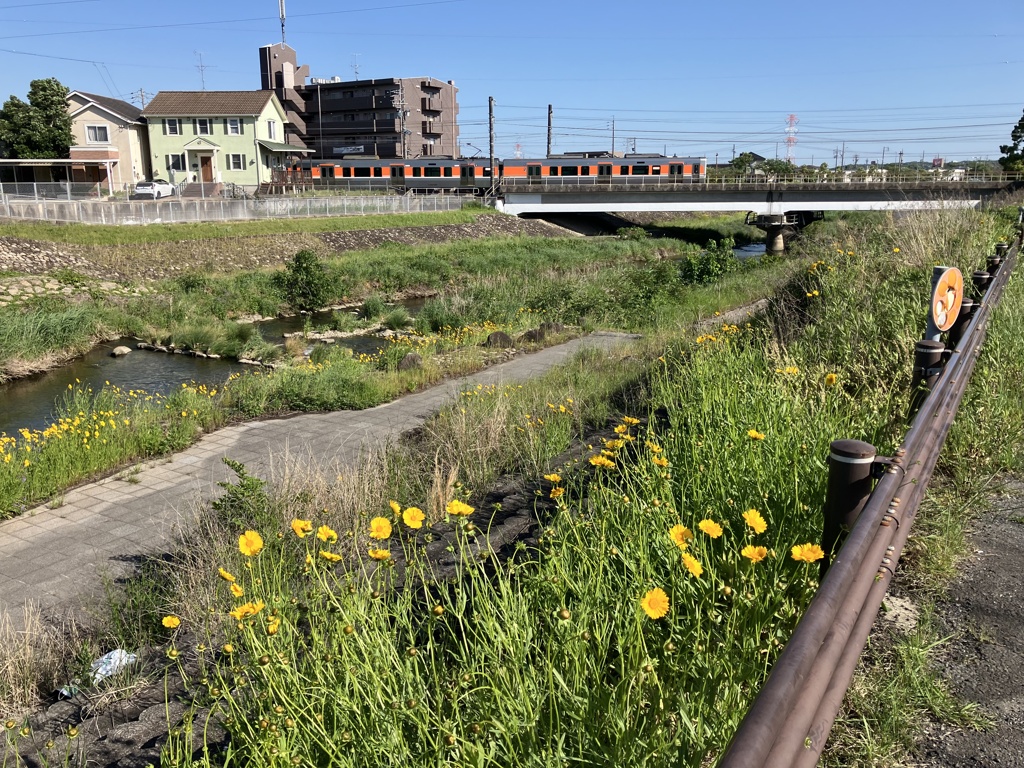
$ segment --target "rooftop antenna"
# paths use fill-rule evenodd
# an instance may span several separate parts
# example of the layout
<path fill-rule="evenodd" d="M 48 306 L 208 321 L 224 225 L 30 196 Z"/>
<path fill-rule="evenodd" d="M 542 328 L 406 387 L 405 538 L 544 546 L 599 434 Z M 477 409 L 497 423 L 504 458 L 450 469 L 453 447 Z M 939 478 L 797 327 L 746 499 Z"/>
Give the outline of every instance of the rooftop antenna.
<path fill-rule="evenodd" d="M 205 70 L 211 66 L 203 64 L 202 52 L 194 51 L 194 53 L 198 58 L 199 62 L 196 67 L 200 74 L 202 90 L 206 91 L 205 82 Z"/>
<path fill-rule="evenodd" d="M 354 75 L 355 80 L 359 81 L 359 73 L 360 65 L 359 67 L 358 57 L 362 55 L 359 53 L 352 53 L 353 61 L 351 65 Z"/>
<path fill-rule="evenodd" d="M 281 27 L 281 32 L 282 44 L 285 44 L 286 40 L 285 30 L 286 20 L 285 0 L 279 0 L 279 11 Z"/>

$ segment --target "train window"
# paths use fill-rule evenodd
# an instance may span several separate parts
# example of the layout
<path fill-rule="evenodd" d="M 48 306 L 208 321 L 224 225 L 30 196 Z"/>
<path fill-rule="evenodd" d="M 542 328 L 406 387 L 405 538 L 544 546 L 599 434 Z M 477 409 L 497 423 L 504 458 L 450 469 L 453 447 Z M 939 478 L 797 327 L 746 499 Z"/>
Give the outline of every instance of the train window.
<path fill-rule="evenodd" d="M 373 177 L 377 178 L 381 178 L 382 176 L 382 168 L 379 166 L 375 166 L 373 169 Z"/>
<path fill-rule="evenodd" d="M 453 174 L 452 169 L 450 166 L 446 166 L 443 170 L 443 176 L 447 178 L 451 178 Z"/>
<path fill-rule="evenodd" d="M 413 167 L 413 177 L 417 177 L 415 178 L 421 177 L 422 173 L 422 169 L 419 167 Z"/>
<path fill-rule="evenodd" d="M 541 166 L 537 165 L 528 165 L 527 168 L 527 177 L 537 177 L 541 176 Z"/>
<path fill-rule="evenodd" d="M 591 170 L 590 166 L 582 166 L 580 169 L 580 176 L 587 176 L 591 175 Z"/>
<path fill-rule="evenodd" d="M 405 167 L 398 165 L 392 165 L 390 174 L 392 178 L 405 178 Z"/>
<path fill-rule="evenodd" d="M 661 175 L 661 166 L 652 166 L 651 169 L 651 175 L 655 175 L 656 176 Z"/>
<path fill-rule="evenodd" d="M 650 170 L 649 166 L 643 165 L 637 165 L 632 167 L 632 175 L 649 175 Z"/>
<path fill-rule="evenodd" d="M 346 167 L 342 169 L 342 176 L 347 178 L 352 176 L 352 169 L 348 167 Z"/>
<path fill-rule="evenodd" d="M 441 177 L 441 169 L 438 167 L 429 167 L 429 166 L 423 169 L 423 176 L 431 178 L 437 178 Z"/>
<path fill-rule="evenodd" d="M 353 169 L 353 175 L 358 178 L 369 178 L 371 175 L 371 169 L 368 167 L 357 167 Z"/>
<path fill-rule="evenodd" d="M 550 166 L 548 170 L 548 176 L 557 176 L 560 172 L 560 168 L 557 166 Z"/>
<path fill-rule="evenodd" d="M 622 175 L 629 175 L 630 170 L 630 166 L 624 165 L 619 167 L 619 174 Z"/>
<path fill-rule="evenodd" d="M 563 166 L 561 169 L 561 174 L 564 176 L 579 176 L 579 168 L 576 166 Z"/>

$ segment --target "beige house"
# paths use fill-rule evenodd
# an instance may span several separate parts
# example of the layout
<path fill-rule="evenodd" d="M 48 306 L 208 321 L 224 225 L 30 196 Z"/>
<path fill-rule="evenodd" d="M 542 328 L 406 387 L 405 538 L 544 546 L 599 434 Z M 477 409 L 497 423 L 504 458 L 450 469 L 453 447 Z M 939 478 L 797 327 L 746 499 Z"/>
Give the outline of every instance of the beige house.
<path fill-rule="evenodd" d="M 74 90 L 67 96 L 68 108 L 72 118 L 72 130 L 75 142 L 70 151 L 71 160 L 91 161 L 88 165 L 72 166 L 72 179 L 77 182 L 103 183 L 117 190 L 125 190 L 137 182 L 151 177 L 149 158 L 147 129 L 139 108 L 121 100 Z"/>

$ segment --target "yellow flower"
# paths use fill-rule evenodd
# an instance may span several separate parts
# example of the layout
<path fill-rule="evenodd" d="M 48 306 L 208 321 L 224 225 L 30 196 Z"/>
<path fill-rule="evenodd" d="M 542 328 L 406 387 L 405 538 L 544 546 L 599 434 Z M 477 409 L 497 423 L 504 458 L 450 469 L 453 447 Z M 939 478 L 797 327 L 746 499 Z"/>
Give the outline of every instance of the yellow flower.
<path fill-rule="evenodd" d="M 663 450 L 661 446 L 649 440 L 644 443 L 652 453 L 656 454 L 660 454 Z"/>
<path fill-rule="evenodd" d="M 621 424 L 623 425 L 617 425 L 614 429 L 614 433 L 622 435 L 628 432 L 628 426 Z"/>
<path fill-rule="evenodd" d="M 669 534 L 674 543 L 682 549 L 685 549 L 688 545 L 688 541 L 693 538 L 693 532 L 684 525 L 678 524 L 669 529 Z"/>
<path fill-rule="evenodd" d="M 259 554 L 264 545 L 263 539 L 257 531 L 248 530 L 239 537 L 239 549 L 242 554 L 248 557 L 253 557 Z"/>
<path fill-rule="evenodd" d="M 614 462 L 602 455 L 595 455 L 589 458 L 589 462 L 596 467 L 611 468 L 615 466 Z"/>
<path fill-rule="evenodd" d="M 237 621 L 239 621 L 250 616 L 254 616 L 264 609 L 265 603 L 261 600 L 258 601 L 246 603 L 229 612 L 229 615 Z"/>
<path fill-rule="evenodd" d="M 420 508 L 414 507 L 408 507 L 402 514 L 402 521 L 409 527 L 415 529 L 421 528 L 425 519 L 425 514 Z"/>
<path fill-rule="evenodd" d="M 757 534 L 761 534 L 766 530 L 767 526 L 766 522 L 760 513 L 755 509 L 749 509 L 742 514 L 742 516 L 748 526 Z"/>
<path fill-rule="evenodd" d="M 815 544 L 808 543 L 799 545 L 792 546 L 792 558 L 797 561 L 812 563 L 824 557 L 824 553 L 820 546 Z"/>
<path fill-rule="evenodd" d="M 562 481 L 562 477 L 556 473 L 552 473 L 550 474 L 543 475 L 543 479 L 544 479 L 552 483 L 559 483 Z"/>
<path fill-rule="evenodd" d="M 747 433 L 749 438 L 757 441 L 764 440 L 765 434 L 758 431 L 754 429 L 750 429 Z"/>
<path fill-rule="evenodd" d="M 222 568 L 218 568 L 218 574 L 221 578 L 230 583 L 235 582 L 235 577 L 229 572 Z"/>
<path fill-rule="evenodd" d="M 402 511 L 401 506 L 396 500 L 389 501 L 389 505 L 391 509 L 396 516 L 400 515 Z"/>
<path fill-rule="evenodd" d="M 29 467 L 31 462 L 30 461 L 29 459 L 25 459 L 24 462 L 24 466 L 25 468 Z"/>
<path fill-rule="evenodd" d="M 898 253 L 900 252 L 900 248 L 896 247 L 893 248 L 893 253 Z"/>
<path fill-rule="evenodd" d="M 317 530 L 316 537 L 320 540 L 326 543 L 335 543 L 338 539 L 337 533 L 327 525 L 321 525 Z"/>
<path fill-rule="evenodd" d="M 275 635 L 278 631 L 280 627 L 281 621 L 280 617 L 276 616 L 272 617 L 267 626 L 267 635 Z"/>
<path fill-rule="evenodd" d="M 390 550 L 386 549 L 370 548 L 367 552 L 372 559 L 381 561 L 389 559 L 391 556 Z"/>
<path fill-rule="evenodd" d="M 721 525 L 710 519 L 704 519 L 698 524 L 698 528 L 707 535 L 713 539 L 721 536 L 723 532 Z"/>
<path fill-rule="evenodd" d="M 652 461 L 656 466 L 664 468 L 669 466 L 669 461 L 665 458 L 661 456 L 652 456 Z"/>
<path fill-rule="evenodd" d="M 164 616 L 161 623 L 164 627 L 172 629 L 177 628 L 181 622 L 179 617 L 173 615 Z"/>
<path fill-rule="evenodd" d="M 660 619 L 668 613 L 670 605 L 668 595 L 660 588 L 654 588 L 646 593 L 640 602 L 641 607 L 646 614 L 652 619 Z"/>
<path fill-rule="evenodd" d="M 682 554 L 684 565 L 694 578 L 700 578 L 703 572 L 703 568 L 699 561 L 688 553 L 684 551 Z"/>
<path fill-rule="evenodd" d="M 767 548 L 760 546 L 746 545 L 741 551 L 741 555 L 749 559 L 754 563 L 760 562 L 762 560 L 767 556 Z"/>
<path fill-rule="evenodd" d="M 339 562 L 342 558 L 342 556 L 332 552 L 323 550 L 318 554 L 325 559 L 331 562 Z"/>
<path fill-rule="evenodd" d="M 244 590 L 241 586 L 236 583 L 231 583 L 230 590 L 233 596 L 239 598 L 244 595 Z"/>
<path fill-rule="evenodd" d="M 623 423 L 627 425 L 636 425 L 640 423 L 640 420 L 636 418 L 628 416 L 624 416 L 622 419 Z"/>
<path fill-rule="evenodd" d="M 830 387 L 835 385 L 837 382 L 837 374 L 833 373 L 830 373 L 825 376 L 824 384 Z"/>
<path fill-rule="evenodd" d="M 312 532 L 312 525 L 311 521 L 298 519 L 296 518 L 291 521 L 291 527 L 296 536 L 303 538 L 308 534 Z"/>
<path fill-rule="evenodd" d="M 389 538 L 392 532 L 392 526 L 390 521 L 383 517 L 374 517 L 370 523 L 370 537 L 379 540 L 383 540 Z"/>
<path fill-rule="evenodd" d="M 469 516 L 475 509 L 475 508 L 457 499 L 449 502 L 446 506 L 446 510 L 449 514 L 459 516 Z"/>

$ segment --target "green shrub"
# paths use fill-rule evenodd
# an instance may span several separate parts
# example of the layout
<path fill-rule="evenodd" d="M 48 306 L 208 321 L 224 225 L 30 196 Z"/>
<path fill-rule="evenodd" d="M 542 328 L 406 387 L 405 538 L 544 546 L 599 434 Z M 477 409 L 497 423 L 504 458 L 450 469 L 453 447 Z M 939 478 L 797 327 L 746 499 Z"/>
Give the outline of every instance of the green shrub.
<path fill-rule="evenodd" d="M 378 294 L 372 294 L 366 298 L 360 312 L 361 317 L 368 320 L 374 320 L 380 317 L 387 311 L 389 306 L 386 300 Z"/>
<path fill-rule="evenodd" d="M 387 313 L 381 320 L 382 324 L 387 328 L 393 330 L 399 330 L 407 327 L 412 324 L 412 319 L 408 311 L 403 307 L 398 307 Z"/>
<path fill-rule="evenodd" d="M 332 288 L 323 263 L 313 251 L 306 249 L 298 252 L 286 266 L 283 272 L 277 273 L 274 277 L 274 281 L 283 294 L 286 301 L 295 309 L 311 311 L 318 309 L 328 304 L 332 295 Z"/>
<path fill-rule="evenodd" d="M 725 275 L 738 269 L 740 265 L 733 252 L 735 244 L 732 238 L 724 238 L 720 241 L 710 240 L 705 249 L 698 253 L 686 253 L 679 259 L 679 271 L 682 282 L 686 284 L 706 285 L 716 281 Z"/>
<path fill-rule="evenodd" d="M 647 230 L 640 226 L 631 226 L 629 227 L 622 227 L 617 230 L 616 234 L 619 239 L 639 241 L 645 240 L 649 238 L 650 234 Z"/>

